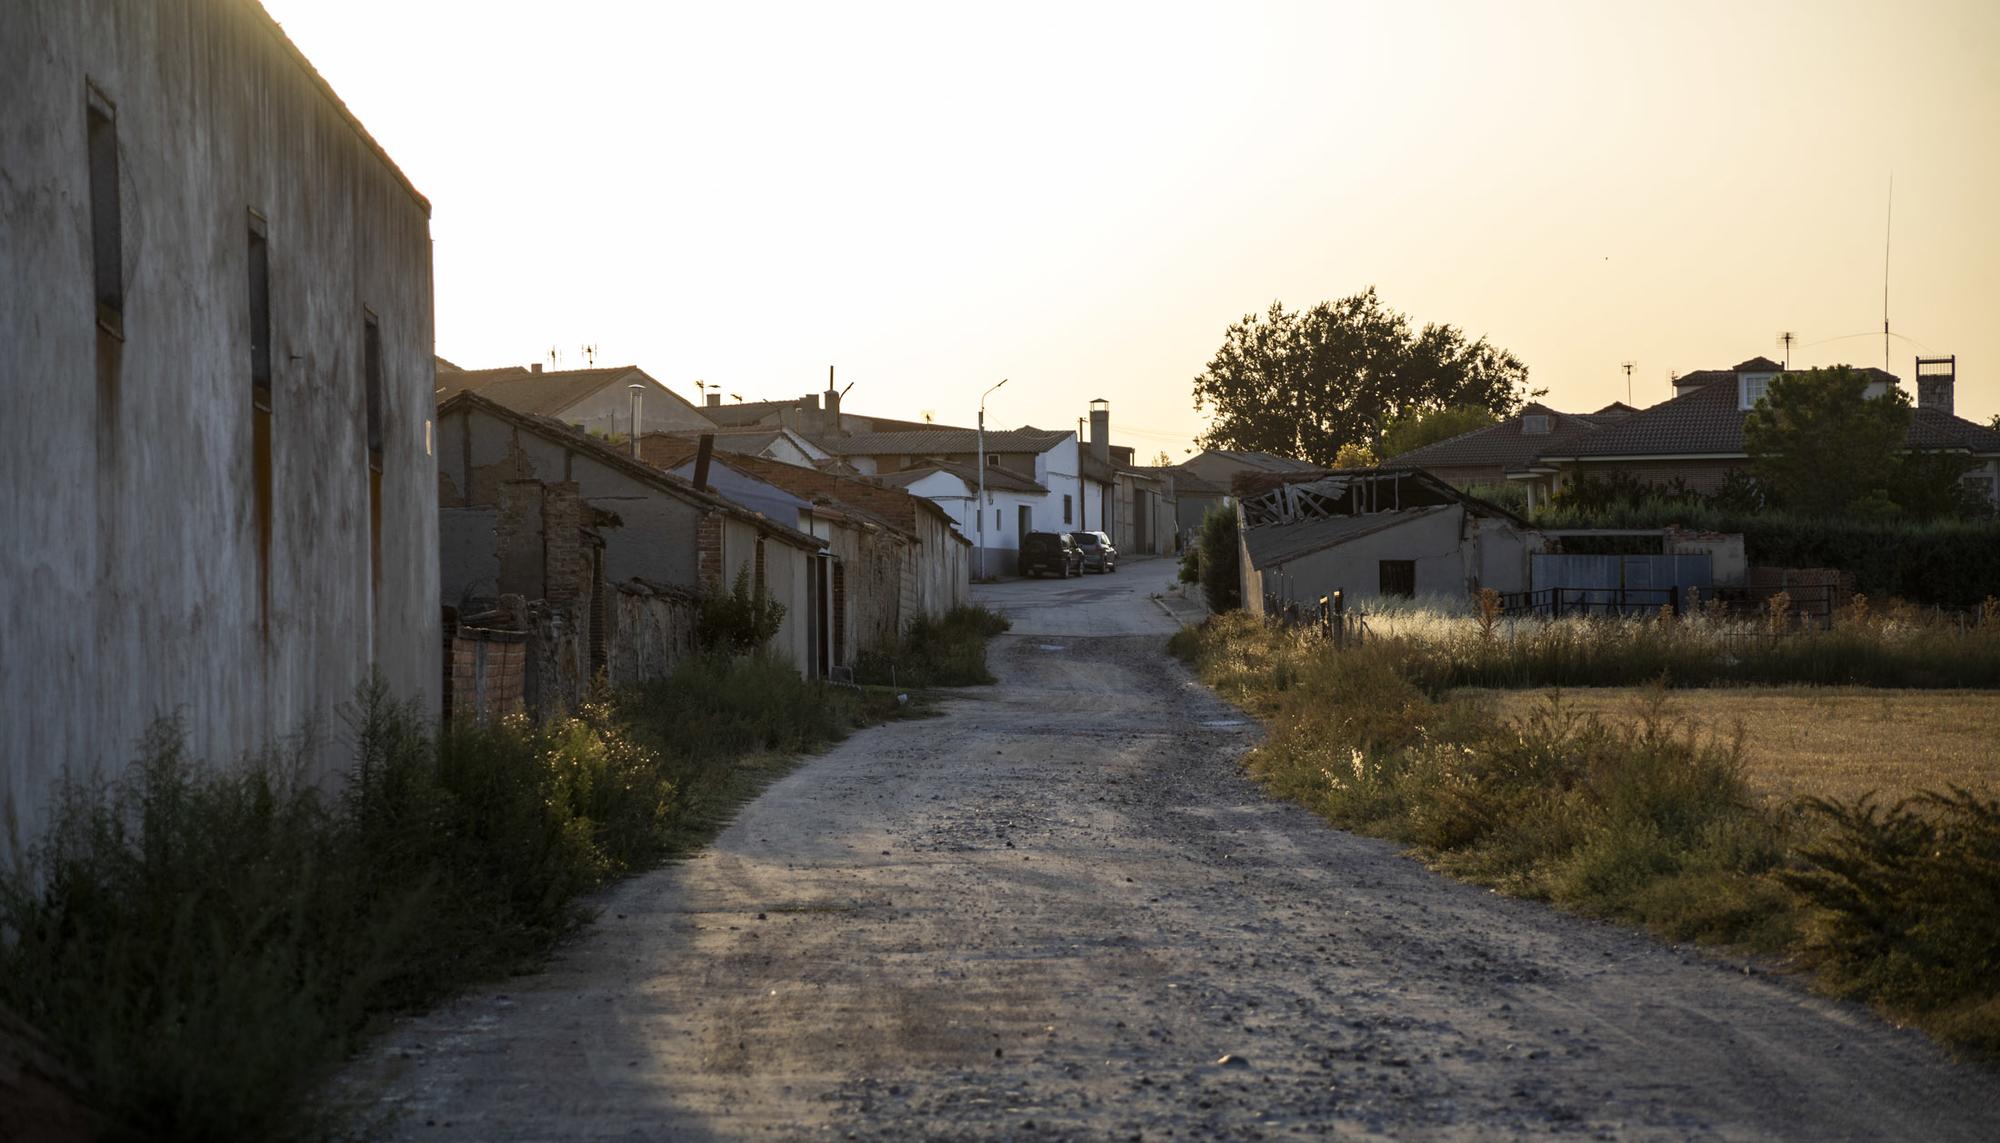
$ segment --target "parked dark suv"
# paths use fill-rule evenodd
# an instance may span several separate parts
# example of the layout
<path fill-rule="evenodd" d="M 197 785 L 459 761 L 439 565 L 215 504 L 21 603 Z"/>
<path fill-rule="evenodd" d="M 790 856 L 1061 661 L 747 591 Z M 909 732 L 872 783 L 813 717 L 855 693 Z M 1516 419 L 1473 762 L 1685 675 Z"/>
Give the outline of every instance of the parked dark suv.
<path fill-rule="evenodd" d="M 1100 574 L 1116 572 L 1118 553 L 1107 534 L 1102 532 L 1078 531 L 1069 534 L 1082 550 L 1084 559 L 1084 570 L 1097 570 Z"/>
<path fill-rule="evenodd" d="M 1039 576 L 1050 571 L 1066 578 L 1073 574 L 1079 576 L 1083 574 L 1084 556 L 1082 550 L 1068 533 L 1044 532 L 1032 532 L 1024 538 L 1020 552 L 1019 572 L 1023 576 Z"/>

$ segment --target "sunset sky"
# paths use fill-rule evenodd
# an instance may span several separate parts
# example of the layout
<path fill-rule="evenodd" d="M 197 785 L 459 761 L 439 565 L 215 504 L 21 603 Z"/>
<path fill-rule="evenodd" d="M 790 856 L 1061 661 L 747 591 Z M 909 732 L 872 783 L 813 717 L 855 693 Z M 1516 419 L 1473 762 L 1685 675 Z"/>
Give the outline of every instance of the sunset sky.
<path fill-rule="evenodd" d="M 1668 397 L 1667 375 L 1780 353 L 1779 331 L 1797 332 L 1794 364 L 1881 364 L 1885 205 L 1895 179 L 1889 299 L 1892 370 L 1909 382 L 1916 352 L 1959 354 L 1958 412 L 1985 421 L 2000 400 L 2000 3 L 1732 3 L 766 5 L 460 0 L 264 0 L 268 8 L 433 204 L 438 352 L 471 368 L 560 358 L 570 368 L 594 342 L 600 364 L 636 363 L 692 400 L 697 377 L 752 400 L 819 390 L 836 364 L 852 411 L 971 424 L 980 390 L 1010 377 L 988 405 L 991 426 L 1073 427 L 1091 397 L 1109 399 L 1117 441 L 1180 458 L 1202 425 L 1189 392 L 1230 322 L 1277 299 L 1295 307 L 1377 286 L 1388 306 L 1485 335 L 1520 356 L 1556 407 L 1584 411 L 1627 396 L 1621 361 L 1633 359 L 1635 404 Z"/>

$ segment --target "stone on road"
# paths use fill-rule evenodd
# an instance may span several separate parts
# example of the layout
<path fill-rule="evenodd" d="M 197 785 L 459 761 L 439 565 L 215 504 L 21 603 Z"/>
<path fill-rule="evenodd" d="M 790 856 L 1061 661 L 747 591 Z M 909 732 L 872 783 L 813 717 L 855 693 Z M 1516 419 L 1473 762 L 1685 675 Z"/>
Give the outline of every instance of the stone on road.
<path fill-rule="evenodd" d="M 696 858 L 625 882 L 604 896 L 600 920 L 543 970 L 400 1023 L 346 1077 L 409 1140 L 829 1138 L 1499 1138 L 1971 1140 L 1993 1138 L 2000 1083 L 1857 1008 L 1809 996 L 1797 982 L 1441 879 L 1382 843 L 1337 832 L 1301 809 L 1269 800 L 1233 765 L 1256 731 L 1162 654 L 1173 623 L 1156 600 L 1174 565 L 1130 563 L 1115 576 L 1009 583 L 980 590 L 1017 625 L 991 649 L 999 685 L 951 699 L 940 717 L 867 730 L 776 783 Z"/>

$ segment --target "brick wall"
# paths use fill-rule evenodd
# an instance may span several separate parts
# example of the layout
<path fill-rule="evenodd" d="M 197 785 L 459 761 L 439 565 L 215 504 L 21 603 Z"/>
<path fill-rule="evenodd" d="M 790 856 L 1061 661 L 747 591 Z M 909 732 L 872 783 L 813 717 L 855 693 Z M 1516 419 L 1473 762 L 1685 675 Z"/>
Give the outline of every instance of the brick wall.
<path fill-rule="evenodd" d="M 697 525 L 696 533 L 697 551 L 697 578 L 702 592 L 716 592 L 724 589 L 723 578 L 723 546 L 724 520 L 721 512 L 711 509 L 703 513 Z"/>
<path fill-rule="evenodd" d="M 542 489 L 541 526 L 543 540 L 544 598 L 553 603 L 564 603 L 587 599 L 590 571 L 582 535 L 583 509 L 579 487 L 575 482 L 546 484 Z"/>

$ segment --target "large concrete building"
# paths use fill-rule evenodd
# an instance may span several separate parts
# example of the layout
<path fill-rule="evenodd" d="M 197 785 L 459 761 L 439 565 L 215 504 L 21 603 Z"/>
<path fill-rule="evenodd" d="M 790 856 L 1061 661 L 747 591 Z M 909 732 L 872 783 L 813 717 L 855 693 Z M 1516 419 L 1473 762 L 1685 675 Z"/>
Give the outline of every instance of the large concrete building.
<path fill-rule="evenodd" d="M 58 775 L 104 773 L 128 760 L 154 718 L 179 715 L 194 751 L 217 761 L 271 744 L 315 721 L 322 727 L 377 666 L 395 692 L 434 708 L 440 688 L 429 207 L 263 9 L 251 0 L 9 0 L 0 39 L 0 528 L 0 836 L 37 834 Z M 325 770 L 345 762 L 329 747 L 316 762 Z"/>

